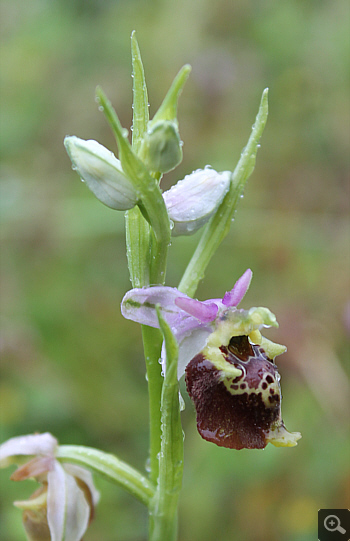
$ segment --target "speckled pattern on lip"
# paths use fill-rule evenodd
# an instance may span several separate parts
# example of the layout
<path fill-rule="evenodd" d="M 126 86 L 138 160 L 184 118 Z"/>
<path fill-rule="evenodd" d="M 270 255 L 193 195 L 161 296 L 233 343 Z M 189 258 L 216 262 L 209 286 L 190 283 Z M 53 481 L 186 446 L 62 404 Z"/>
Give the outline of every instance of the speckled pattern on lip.
<path fill-rule="evenodd" d="M 281 417 L 281 394 L 279 382 L 280 378 L 275 364 L 269 359 L 261 346 L 250 343 L 247 336 L 235 336 L 231 340 L 229 345 L 220 347 L 222 355 L 229 368 L 231 364 L 242 373 L 238 376 L 222 369 L 222 364 L 216 366 L 215 360 L 207 359 L 202 351 L 191 360 L 186 369 L 186 383 L 188 392 L 196 407 L 198 431 L 203 438 L 220 446 L 236 449 L 248 448 L 260 449 L 265 447 L 269 441 L 274 444 L 274 431 L 279 436 L 286 431 Z"/>

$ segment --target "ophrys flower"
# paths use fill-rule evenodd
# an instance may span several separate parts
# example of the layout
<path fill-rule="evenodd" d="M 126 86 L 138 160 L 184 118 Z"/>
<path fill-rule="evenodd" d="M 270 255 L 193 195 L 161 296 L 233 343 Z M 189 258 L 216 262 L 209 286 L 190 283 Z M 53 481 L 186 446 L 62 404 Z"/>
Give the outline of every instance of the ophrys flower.
<path fill-rule="evenodd" d="M 202 437 L 219 445 L 236 449 L 247 448 L 264 448 L 269 441 L 277 446 L 294 446 L 300 437 L 300 433 L 289 433 L 285 428 L 281 415 L 281 400 L 280 377 L 273 358 L 284 352 L 286 348 L 263 337 L 260 332 L 263 327 L 278 326 L 276 318 L 268 308 L 256 307 L 245 310 L 236 308 L 249 288 L 252 273 L 249 268 L 236 283 L 233 289 L 225 294 L 222 299 L 210 299 L 202 302 L 191 298 L 172 287 L 158 286 L 130 290 L 125 296 L 122 303 L 122 312 L 124 317 L 149 326 L 159 327 L 155 306 L 159 305 L 163 316 L 170 326 L 179 344 L 179 354 L 178 375 L 179 379 L 185 371 L 187 388 L 197 410 L 197 427 Z"/>

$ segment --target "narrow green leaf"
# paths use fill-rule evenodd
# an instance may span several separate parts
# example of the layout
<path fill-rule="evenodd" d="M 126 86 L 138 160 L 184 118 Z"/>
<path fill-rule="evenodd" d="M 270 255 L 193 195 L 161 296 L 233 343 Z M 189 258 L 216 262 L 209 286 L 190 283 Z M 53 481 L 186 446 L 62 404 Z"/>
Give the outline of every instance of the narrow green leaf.
<path fill-rule="evenodd" d="M 186 82 L 191 70 L 191 65 L 184 65 L 179 72 L 175 78 L 171 86 L 162 103 L 151 122 L 153 124 L 161 120 L 171 120 L 176 121 L 177 117 L 177 109 L 178 99 Z"/>
<path fill-rule="evenodd" d="M 179 286 L 179 290 L 190 296 L 194 295 L 199 283 L 203 278 L 206 269 L 215 252 L 229 231 L 233 215 L 247 180 L 254 170 L 257 151 L 260 139 L 266 124 L 268 113 L 268 88 L 263 91 L 258 113 L 247 144 L 243 150 L 239 161 L 232 175 L 231 186 L 220 206 L 215 214 L 208 223 L 204 231 L 196 249 L 187 267 Z"/>
<path fill-rule="evenodd" d="M 135 31 L 133 31 L 131 37 L 132 66 L 133 88 L 133 123 L 132 146 L 136 154 L 138 152 L 142 138 L 146 130 L 149 119 L 149 110 L 147 89 L 142 61 L 140 51 L 136 37 Z"/>

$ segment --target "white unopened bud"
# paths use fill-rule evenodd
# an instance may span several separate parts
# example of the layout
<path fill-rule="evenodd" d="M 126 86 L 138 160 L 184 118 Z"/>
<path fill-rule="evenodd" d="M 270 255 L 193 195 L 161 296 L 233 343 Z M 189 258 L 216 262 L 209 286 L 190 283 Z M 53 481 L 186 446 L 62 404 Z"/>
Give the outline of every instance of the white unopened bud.
<path fill-rule="evenodd" d="M 208 167 L 202 170 L 197 170 L 180 181 L 163 195 L 170 219 L 173 223 L 172 235 L 175 236 L 193 234 L 207 222 L 215 212 L 221 203 L 230 186 L 230 182 L 232 173 L 228 171 L 219 173 Z"/>
<path fill-rule="evenodd" d="M 137 194 L 132 184 L 123 171 L 119 160 L 115 157 L 113 153 L 97 142 L 93 140 L 83 140 L 74 136 L 65 137 L 64 143 L 68 154 L 72 162 L 74 168 L 78 173 L 83 181 L 99 200 L 107 206 L 116 210 L 127 210 L 133 208 L 137 201 Z"/>

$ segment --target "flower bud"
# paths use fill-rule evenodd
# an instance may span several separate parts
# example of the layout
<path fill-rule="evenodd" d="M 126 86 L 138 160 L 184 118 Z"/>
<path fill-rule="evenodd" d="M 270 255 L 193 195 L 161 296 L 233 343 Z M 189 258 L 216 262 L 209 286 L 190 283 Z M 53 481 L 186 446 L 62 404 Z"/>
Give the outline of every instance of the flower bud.
<path fill-rule="evenodd" d="M 165 173 L 175 168 L 182 160 L 182 145 L 177 127 L 175 122 L 167 120 L 163 120 L 157 122 L 149 127 L 143 138 L 141 149 L 141 155 L 146 166 L 152 171 L 157 171 Z"/>
<path fill-rule="evenodd" d="M 172 235 L 175 236 L 193 234 L 207 222 L 215 212 L 221 203 L 230 186 L 231 172 L 227 171 L 219 173 L 208 167 L 202 170 L 197 170 L 180 181 L 163 195 L 164 200 L 166 204 L 169 216 L 173 224 Z"/>
<path fill-rule="evenodd" d="M 68 154 L 73 164 L 73 169 L 76 169 L 82 180 L 100 201 L 110 208 L 117 210 L 127 210 L 133 208 L 137 201 L 137 194 L 135 189 L 132 184 L 123 171 L 120 162 L 114 155 L 114 154 L 94 140 L 83 140 L 74 136 L 65 137 L 64 143 Z"/>

